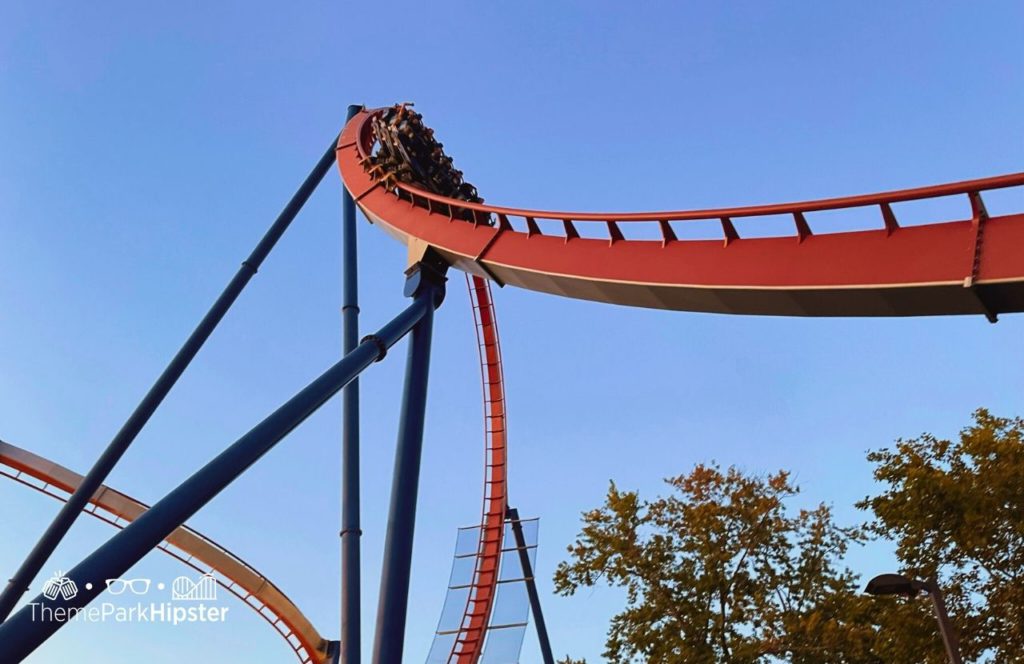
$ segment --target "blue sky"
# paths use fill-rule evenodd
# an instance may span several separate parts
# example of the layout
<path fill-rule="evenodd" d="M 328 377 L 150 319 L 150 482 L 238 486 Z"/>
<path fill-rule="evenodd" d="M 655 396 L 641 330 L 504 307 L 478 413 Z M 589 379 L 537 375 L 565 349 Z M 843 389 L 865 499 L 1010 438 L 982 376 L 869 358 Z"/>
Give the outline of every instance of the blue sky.
<path fill-rule="evenodd" d="M 390 4 L 68 3 L 13 1 L 0 8 L 0 437 L 83 472 L 95 458 L 340 128 L 347 104 L 414 101 L 467 176 L 490 202 L 537 207 L 630 210 L 752 204 L 903 188 L 1022 170 L 1024 104 L 1023 11 L 1019 3 L 470 3 Z M 830 502 L 846 523 L 862 518 L 850 505 L 873 489 L 864 451 L 925 431 L 951 437 L 981 404 L 1003 415 L 1022 414 L 1024 317 L 1008 316 L 994 327 L 980 317 L 896 320 L 809 320 L 721 316 L 637 310 L 566 300 L 507 288 L 496 293 L 506 366 L 511 424 L 511 498 L 523 514 L 541 517 L 538 570 L 555 651 L 597 659 L 620 593 L 601 589 L 568 599 L 550 595 L 550 576 L 578 529 L 580 511 L 598 505 L 610 479 L 653 496 L 663 477 L 712 459 L 756 472 L 791 469 L 805 493 L 796 504 Z M 108 481 L 143 501 L 154 501 L 332 363 L 340 354 L 340 184 L 333 172 Z M 292 597 L 326 636 L 338 635 L 339 417 L 337 399 L 303 425 L 191 522 L 263 571 Z M 478 375 L 470 310 L 457 274 L 437 323 L 406 651 L 409 662 L 425 657 L 442 601 L 456 529 L 479 517 L 482 449 Z M 33 662 L 79 661 L 287 661 L 287 650 L 265 623 L 238 605 L 228 625 L 193 627 L 71 625 L 35 654 Z M 370 644 L 403 368 L 399 352 L 363 379 L 364 643 Z M 369 331 L 401 308 L 403 249 L 371 226 L 360 223 L 363 324 Z M 0 485 L 0 569 L 13 569 L 54 513 L 57 504 L 7 482 Z M 68 569 L 112 532 L 83 518 L 47 567 Z M 847 563 L 867 576 L 894 566 L 887 546 L 852 552 Z M 965 217 L 966 201 L 904 207 L 907 220 Z M 138 575 L 169 579 L 181 572 L 175 562 L 154 552 L 136 568 Z M 1022 210 L 1020 190 L 988 197 L 991 213 Z M 540 661 L 530 633 L 522 661 Z"/>

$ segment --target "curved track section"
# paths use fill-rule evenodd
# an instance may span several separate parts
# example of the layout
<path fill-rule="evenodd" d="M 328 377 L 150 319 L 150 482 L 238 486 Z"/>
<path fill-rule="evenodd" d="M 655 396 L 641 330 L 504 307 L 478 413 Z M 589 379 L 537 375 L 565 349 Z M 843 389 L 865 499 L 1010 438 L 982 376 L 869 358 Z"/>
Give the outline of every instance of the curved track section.
<path fill-rule="evenodd" d="M 485 479 L 480 534 L 471 585 L 457 636 L 448 659 L 449 664 L 475 664 L 480 658 L 496 595 L 505 526 L 507 499 L 507 463 L 506 412 L 501 355 L 494 307 L 488 282 L 480 277 L 466 275 L 474 317 L 480 361 L 483 390 L 485 432 Z"/>
<path fill-rule="evenodd" d="M 989 217 L 981 197 L 985 191 L 1024 185 L 1024 173 L 886 193 L 765 206 L 643 213 L 587 213 L 532 210 L 470 203 L 433 194 L 409 185 L 385 180 L 365 169 L 375 141 L 369 120 L 382 110 L 364 110 L 349 121 L 339 138 L 337 158 L 343 181 L 368 219 L 413 249 L 432 246 L 458 269 L 498 282 L 565 296 L 633 306 L 720 313 L 807 316 L 895 316 L 983 314 L 994 320 L 997 314 L 1024 311 L 1024 213 Z M 894 204 L 956 196 L 970 205 L 971 218 L 901 227 Z M 813 213 L 850 208 L 863 209 L 867 231 L 812 232 Z M 711 220 L 721 224 L 721 240 L 679 240 L 675 232 L 681 222 Z M 780 237 L 740 238 L 733 220 L 759 218 L 778 225 L 778 215 L 788 220 L 778 227 Z M 644 233 L 660 239 L 628 239 Z M 595 226 L 604 237 L 593 238 Z"/>
<path fill-rule="evenodd" d="M 182 526 L 175 530 L 158 548 L 199 572 L 213 574 L 219 585 L 233 594 L 270 624 L 287 643 L 300 662 L 319 664 L 326 661 L 328 643 L 284 593 L 257 571 L 226 549 L 192 529 Z M 66 468 L 14 445 L 0 441 L 0 474 L 65 503 L 83 478 Z M 89 514 L 120 529 L 143 514 L 149 506 L 103 485 L 90 500 Z"/>

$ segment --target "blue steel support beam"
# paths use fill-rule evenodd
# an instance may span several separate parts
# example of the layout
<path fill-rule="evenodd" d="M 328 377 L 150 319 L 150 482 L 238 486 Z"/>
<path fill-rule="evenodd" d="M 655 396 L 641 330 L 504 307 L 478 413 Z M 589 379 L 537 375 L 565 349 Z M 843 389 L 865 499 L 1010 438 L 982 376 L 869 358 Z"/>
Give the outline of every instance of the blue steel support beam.
<path fill-rule="evenodd" d="M 535 626 L 544 664 L 554 664 L 553 655 L 538 592 L 536 587 L 535 578 L 530 559 L 526 541 L 517 508 L 508 507 L 506 511 L 506 517 L 511 523 L 528 594 L 529 601 L 534 618 Z"/>
<path fill-rule="evenodd" d="M 360 451 L 359 380 L 355 379 L 343 389 L 342 475 L 341 574 L 341 660 L 343 664 L 359 664 L 361 660 L 361 628 L 360 605 L 361 601 L 360 510 Z M 343 293 L 342 306 L 344 355 L 351 352 L 358 344 L 358 316 L 357 226 L 354 200 L 347 188 L 343 187 L 342 201 L 343 221 L 342 229 L 343 243 Z M 360 105 L 349 105 L 347 115 L 347 121 L 363 109 Z"/>
<path fill-rule="evenodd" d="M 432 313 L 427 313 L 411 333 L 395 461 L 390 507 L 385 543 L 373 656 L 373 664 L 401 664 L 407 615 L 415 520 L 422 449 L 432 333 Z M 419 283 L 408 282 L 415 288 L 441 297 L 443 293 L 443 271 L 436 272 L 420 264 Z"/>
<path fill-rule="evenodd" d="M 86 475 L 79 487 L 69 498 L 10 580 L 0 597 L 0 622 L 6 619 L 81 512 L 180 377 L 250 280 L 335 161 L 336 139 L 322 157 L 207 313 L 114 437 Z"/>
<path fill-rule="evenodd" d="M 41 594 L 0 625 L 0 662 L 20 662 L 66 623 L 74 611 L 86 606 L 106 588 L 104 579 L 119 578 L 177 528 L 184 523 L 288 434 L 373 362 L 381 360 L 388 349 L 424 319 L 431 321 L 434 308 L 439 302 L 434 289 L 419 289 L 414 295 L 413 303 L 375 334 L 365 338 L 356 348 L 228 448 L 155 504 L 148 511 L 94 551 L 67 574 L 80 591 L 72 598 L 51 600 Z"/>

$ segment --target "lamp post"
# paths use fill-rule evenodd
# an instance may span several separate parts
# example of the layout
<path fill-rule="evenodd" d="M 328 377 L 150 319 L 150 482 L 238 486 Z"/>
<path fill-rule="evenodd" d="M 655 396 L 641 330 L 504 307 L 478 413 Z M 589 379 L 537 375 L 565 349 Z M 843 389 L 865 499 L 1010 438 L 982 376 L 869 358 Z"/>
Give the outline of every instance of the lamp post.
<path fill-rule="evenodd" d="M 951 664 L 962 664 L 958 639 L 954 629 L 949 619 L 942 593 L 935 581 L 928 580 L 924 581 L 911 579 L 898 574 L 882 574 L 872 579 L 868 584 L 865 591 L 873 596 L 896 595 L 913 598 L 919 596 L 921 592 L 927 593 L 931 599 L 947 655 Z"/>

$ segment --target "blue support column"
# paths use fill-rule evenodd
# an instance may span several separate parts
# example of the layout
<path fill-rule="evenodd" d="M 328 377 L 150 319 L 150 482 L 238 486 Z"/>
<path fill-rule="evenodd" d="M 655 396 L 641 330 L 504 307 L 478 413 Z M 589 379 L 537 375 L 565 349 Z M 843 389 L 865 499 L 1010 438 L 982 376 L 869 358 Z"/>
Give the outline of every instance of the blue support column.
<path fill-rule="evenodd" d="M 357 378 L 343 389 L 342 473 L 341 576 L 341 660 L 343 664 L 359 664 L 361 660 L 361 630 L 360 481 L 359 383 Z M 343 328 L 343 350 L 346 355 L 355 348 L 358 340 L 358 316 L 357 226 L 354 200 L 348 190 L 343 187 L 342 209 L 343 213 L 343 291 L 342 306 Z M 347 115 L 347 121 L 361 110 L 361 106 L 349 105 Z"/>
<path fill-rule="evenodd" d="M 83 479 L 80 485 L 63 506 L 9 582 L 0 597 L 0 622 L 6 619 L 81 512 L 188 366 L 273 248 L 335 161 L 336 139 L 331 144 L 320 160 L 205 316 L 167 366 Z"/>
<path fill-rule="evenodd" d="M 87 605 L 106 589 L 104 579 L 119 578 L 176 529 L 205 505 L 369 365 L 381 359 L 389 348 L 423 320 L 432 321 L 433 309 L 440 303 L 435 289 L 419 289 L 411 305 L 375 334 L 365 338 L 356 348 L 228 448 L 155 504 L 140 517 L 99 547 L 66 575 L 76 584 L 79 592 L 70 599 L 49 599 L 41 594 L 0 625 L 0 662 L 20 662 L 67 622 L 71 612 Z"/>
<path fill-rule="evenodd" d="M 403 651 L 413 546 L 413 542 L 425 416 L 433 317 L 429 312 L 421 320 L 411 334 L 404 389 L 382 570 L 373 658 L 374 664 L 401 664 Z M 439 298 L 443 295 L 443 273 L 419 264 L 418 283 L 413 281 L 418 275 L 413 273 L 409 283 L 416 292 L 427 292 Z"/>
<path fill-rule="evenodd" d="M 534 573 L 530 559 L 526 541 L 517 509 L 509 507 L 506 511 L 506 518 L 510 521 L 526 586 L 542 656 L 543 664 L 554 664 L 554 660 L 547 629 L 536 585 Z"/>

